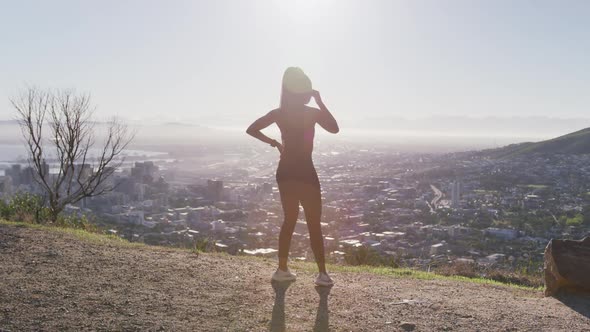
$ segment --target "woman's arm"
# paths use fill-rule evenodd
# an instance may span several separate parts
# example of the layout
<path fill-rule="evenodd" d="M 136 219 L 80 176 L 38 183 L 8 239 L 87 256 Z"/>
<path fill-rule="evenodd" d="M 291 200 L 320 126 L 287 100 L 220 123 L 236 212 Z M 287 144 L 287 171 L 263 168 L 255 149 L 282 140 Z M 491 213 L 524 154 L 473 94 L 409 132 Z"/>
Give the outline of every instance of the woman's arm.
<path fill-rule="evenodd" d="M 255 121 L 247 128 L 246 133 L 268 144 L 269 144 L 273 147 L 277 147 L 282 154 L 283 148 L 282 144 L 275 140 L 270 138 L 261 132 L 261 130 L 267 127 L 276 122 L 275 115 L 276 110 L 274 110 L 261 117 Z"/>
<path fill-rule="evenodd" d="M 313 96 L 316 102 L 320 109 L 318 113 L 317 122 L 323 128 L 327 131 L 334 134 L 339 132 L 339 127 L 336 120 L 331 113 L 330 113 L 320 97 L 319 91 L 313 89 Z"/>

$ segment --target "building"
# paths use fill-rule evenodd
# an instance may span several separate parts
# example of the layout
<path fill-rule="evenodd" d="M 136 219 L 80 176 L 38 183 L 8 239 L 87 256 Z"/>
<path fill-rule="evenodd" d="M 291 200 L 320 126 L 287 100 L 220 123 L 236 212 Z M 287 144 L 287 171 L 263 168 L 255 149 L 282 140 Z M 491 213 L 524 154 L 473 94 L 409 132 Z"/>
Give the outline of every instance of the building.
<path fill-rule="evenodd" d="M 145 193 L 147 186 L 146 184 L 140 183 L 135 183 L 135 192 L 137 200 L 141 202 L 144 201 L 145 197 Z"/>
<path fill-rule="evenodd" d="M 461 187 L 461 183 L 458 181 L 454 181 L 451 186 L 451 206 L 454 208 L 458 208 L 460 203 Z"/>
<path fill-rule="evenodd" d="M 207 198 L 213 201 L 222 201 L 223 199 L 223 181 L 219 180 L 208 180 L 207 183 Z"/>
<path fill-rule="evenodd" d="M 5 170 L 5 175 L 11 178 L 12 179 L 12 183 L 17 186 L 22 183 L 21 166 L 20 164 L 15 164 L 11 165 L 11 168 Z"/>
<path fill-rule="evenodd" d="M 33 176 L 34 170 L 30 167 L 22 168 L 20 164 L 13 164 L 10 168 L 5 171 L 5 175 L 12 178 L 12 184 L 17 187 L 21 185 L 31 185 L 33 182 Z M 44 171 L 49 172 L 49 167 L 47 163 L 43 163 Z"/>
<path fill-rule="evenodd" d="M 11 195 L 13 191 L 12 184 L 12 178 L 9 176 L 0 176 L 0 196 L 9 196 Z"/>
<path fill-rule="evenodd" d="M 430 255 L 433 256 L 444 254 L 445 254 L 448 249 L 448 246 L 446 242 L 444 241 L 441 242 L 430 246 Z"/>
<path fill-rule="evenodd" d="M 490 236 L 498 238 L 505 240 L 511 240 L 517 238 L 519 234 L 518 230 L 511 229 L 491 228 L 492 227 L 484 229 L 484 233 L 486 236 Z"/>
<path fill-rule="evenodd" d="M 134 166 L 131 170 L 131 177 L 140 182 L 145 183 L 149 183 L 153 181 L 156 173 L 158 171 L 158 167 L 151 161 L 145 161 L 143 162 L 135 162 Z"/>

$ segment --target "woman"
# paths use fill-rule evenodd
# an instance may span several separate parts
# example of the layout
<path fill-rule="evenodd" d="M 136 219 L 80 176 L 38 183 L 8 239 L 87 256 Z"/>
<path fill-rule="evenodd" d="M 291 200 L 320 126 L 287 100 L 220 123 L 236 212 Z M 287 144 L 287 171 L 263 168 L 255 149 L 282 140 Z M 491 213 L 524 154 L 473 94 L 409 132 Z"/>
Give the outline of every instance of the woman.
<path fill-rule="evenodd" d="M 312 248 L 319 270 L 319 274 L 315 282 L 318 286 L 332 286 L 333 282 L 327 273 L 325 267 L 324 246 L 320 223 L 322 206 L 320 183 L 312 161 L 313 141 L 316 123 L 326 130 L 331 133 L 337 133 L 339 129 L 337 122 L 322 101 L 319 92 L 312 89 L 311 81 L 299 67 L 288 67 L 283 76 L 281 100 L 279 108 L 271 111 L 251 124 L 246 133 L 278 149 L 280 153 L 280 160 L 276 174 L 284 215 L 284 220 L 279 237 L 279 265 L 271 279 L 278 281 L 296 280 L 296 275 L 288 270 L 287 262 L 292 234 L 294 230 L 298 216 L 300 202 L 304 211 Z M 281 143 L 263 134 L 261 130 L 274 123 L 278 124 L 281 134 Z M 305 105 L 310 101 L 312 96 L 320 110 Z"/>

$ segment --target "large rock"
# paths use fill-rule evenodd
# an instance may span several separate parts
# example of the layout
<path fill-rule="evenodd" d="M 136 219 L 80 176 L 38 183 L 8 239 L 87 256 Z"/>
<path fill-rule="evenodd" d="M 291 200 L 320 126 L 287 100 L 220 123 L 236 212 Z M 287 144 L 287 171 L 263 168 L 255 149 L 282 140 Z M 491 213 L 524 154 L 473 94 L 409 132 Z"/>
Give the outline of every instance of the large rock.
<path fill-rule="evenodd" d="M 545 295 L 550 296 L 554 295 L 560 290 L 565 289 L 576 293 L 583 292 L 590 292 L 590 237 L 587 237 L 582 240 L 564 240 L 552 239 L 546 247 L 544 255 L 545 289 Z"/>

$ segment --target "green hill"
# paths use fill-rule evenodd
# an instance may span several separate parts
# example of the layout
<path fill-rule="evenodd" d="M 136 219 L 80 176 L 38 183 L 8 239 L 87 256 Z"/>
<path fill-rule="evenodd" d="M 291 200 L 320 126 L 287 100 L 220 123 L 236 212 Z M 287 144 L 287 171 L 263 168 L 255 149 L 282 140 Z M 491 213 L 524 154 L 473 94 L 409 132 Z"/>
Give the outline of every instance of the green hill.
<path fill-rule="evenodd" d="M 557 153 L 568 154 L 590 154 L 590 128 L 586 128 L 581 130 L 552 139 L 534 143 L 530 142 L 509 145 L 500 149 L 489 150 L 491 156 L 501 158 L 519 156 L 532 153 L 536 153 L 553 154 Z"/>

